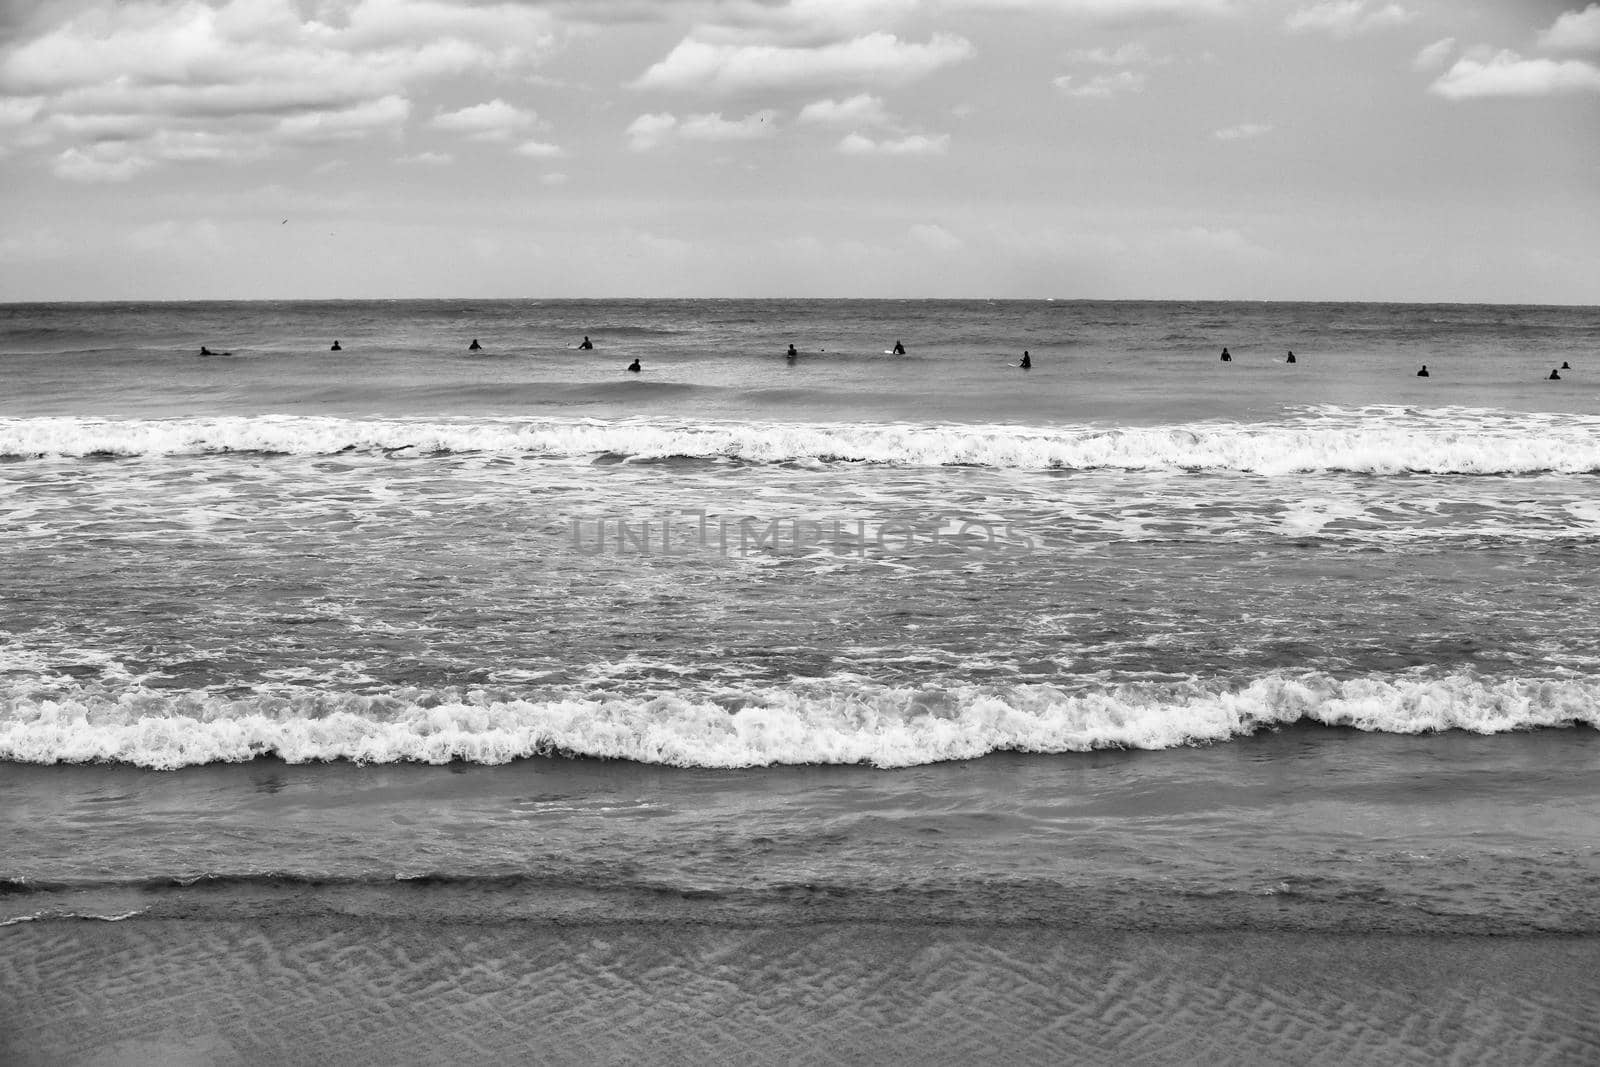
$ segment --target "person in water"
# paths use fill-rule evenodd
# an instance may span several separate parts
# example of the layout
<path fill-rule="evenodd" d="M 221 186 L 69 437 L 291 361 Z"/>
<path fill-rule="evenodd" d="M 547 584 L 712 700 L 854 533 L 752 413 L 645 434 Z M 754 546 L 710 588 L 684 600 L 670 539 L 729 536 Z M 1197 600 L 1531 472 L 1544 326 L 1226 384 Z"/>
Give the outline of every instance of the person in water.
<path fill-rule="evenodd" d="M 1228 349 L 1225 347 L 1222 351 L 1220 358 L 1220 362 L 1232 362 L 1232 357 Z"/>
<path fill-rule="evenodd" d="M 625 370 L 632 372 L 640 372 L 642 368 L 639 360 L 636 357 L 628 366 Z"/>
<path fill-rule="evenodd" d="M 897 339 L 891 353 L 898 355 L 904 355 L 906 351 L 902 343 Z"/>
<path fill-rule="evenodd" d="M 1550 374 L 1547 380 L 1561 380 L 1561 377 L 1557 369 L 1553 369 Z"/>
<path fill-rule="evenodd" d="M 477 339 L 473 339 L 469 346 L 469 351 L 478 351 L 482 349 Z"/>
<path fill-rule="evenodd" d="M 1018 366 L 1022 369 L 1031 369 L 1031 356 L 1029 351 L 1025 350 Z"/>
<path fill-rule="evenodd" d="M 199 352 L 199 356 L 210 356 L 216 354 L 206 346 L 202 346 Z"/>
<path fill-rule="evenodd" d="M 1421 369 L 1416 374 L 1417 377 L 1430 377 L 1427 365 L 1422 365 Z"/>
<path fill-rule="evenodd" d="M 1571 369 L 1569 364 L 1566 360 L 1561 365 L 1560 369 Z"/>
<path fill-rule="evenodd" d="M 592 350 L 594 346 L 589 337 L 585 335 L 582 342 L 578 347 L 581 350 Z"/>
<path fill-rule="evenodd" d="M 796 357 L 799 354 L 795 346 L 791 343 L 788 347 L 786 354 L 787 357 L 792 358 Z"/>
<path fill-rule="evenodd" d="M 1297 362 L 1295 355 L 1291 349 L 1287 354 L 1286 363 L 1293 364 Z"/>
<path fill-rule="evenodd" d="M 336 339 L 330 347 L 330 351 L 342 351 L 342 347 L 339 341 Z"/>

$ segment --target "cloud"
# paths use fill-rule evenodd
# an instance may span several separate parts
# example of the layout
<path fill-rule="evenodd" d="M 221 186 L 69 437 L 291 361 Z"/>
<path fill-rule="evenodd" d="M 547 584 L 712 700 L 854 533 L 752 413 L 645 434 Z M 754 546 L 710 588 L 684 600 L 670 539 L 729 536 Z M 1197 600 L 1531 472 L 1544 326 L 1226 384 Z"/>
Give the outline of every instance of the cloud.
<path fill-rule="evenodd" d="M 800 123 L 842 126 L 879 126 L 889 124 L 892 120 L 886 110 L 882 99 L 867 93 L 861 93 L 843 100 L 824 99 L 805 105 L 797 116 Z"/>
<path fill-rule="evenodd" d="M 1216 255 L 1238 260 L 1264 260 L 1276 258 L 1271 251 L 1254 243 L 1238 231 L 1231 228 L 1213 228 L 1202 226 L 1192 226 L 1150 235 L 1147 239 L 1147 247 L 1161 250 L 1161 254 L 1191 254 Z"/>
<path fill-rule="evenodd" d="M 1564 13 L 1557 18 L 1550 28 L 1542 32 L 1538 38 L 1539 47 L 1559 51 L 1600 51 L 1600 3 L 1591 4 L 1583 10 Z"/>
<path fill-rule="evenodd" d="M 653 65 L 631 84 L 633 88 L 657 90 L 693 90 L 716 93 L 730 93 L 857 83 L 898 85 L 917 80 L 942 67 L 971 58 L 973 46 L 960 36 L 938 33 L 925 43 L 905 42 L 892 33 L 876 32 L 843 41 L 811 47 L 718 44 L 691 38 L 681 41 L 667 57 Z"/>
<path fill-rule="evenodd" d="M 765 109 L 736 120 L 725 120 L 720 113 L 698 114 L 685 117 L 678 129 L 679 135 L 685 139 L 703 141 L 730 141 L 759 139 L 771 136 L 776 132 L 776 112 L 771 109 Z"/>
<path fill-rule="evenodd" d="M 1426 46 L 1419 50 L 1412 62 L 1413 69 L 1420 71 L 1428 71 L 1436 69 L 1442 65 L 1454 50 L 1456 42 L 1454 37 L 1449 37 Z"/>
<path fill-rule="evenodd" d="M 25 125 L 33 121 L 38 114 L 43 104 L 43 97 L 0 97 L 0 129 Z"/>
<path fill-rule="evenodd" d="M 40 100 L 34 127 L 44 140 L 77 142 L 69 171 L 94 171 L 81 160 L 105 160 L 84 146 L 96 143 L 75 124 L 87 121 L 105 130 L 121 124 L 121 136 L 138 142 L 127 158 L 168 159 L 152 141 L 161 133 L 177 131 L 213 145 L 215 159 L 238 159 L 305 143 L 391 134 L 407 117 L 413 92 L 439 80 L 469 76 L 526 76 L 556 45 L 555 25 L 549 12 L 510 0 L 466 4 L 429 0 L 82 0 L 69 18 L 20 34 L 0 55 L 0 95 Z"/>
<path fill-rule="evenodd" d="M 901 156 L 934 155 L 942 154 L 947 151 L 950 138 L 947 134 L 934 135 L 912 134 L 901 137 L 876 140 L 853 132 L 838 143 L 837 150 L 846 155 L 878 155 Z"/>
<path fill-rule="evenodd" d="M 1075 50 L 1069 53 L 1067 57 L 1071 62 L 1096 65 L 1124 67 L 1142 65 L 1161 65 L 1171 61 L 1153 56 L 1144 45 L 1137 43 L 1129 43 L 1114 49 L 1099 48 Z"/>
<path fill-rule="evenodd" d="M 527 158 L 536 159 L 548 159 L 563 158 L 566 154 L 565 150 L 555 144 L 530 140 L 520 144 L 513 149 L 514 154 Z"/>
<path fill-rule="evenodd" d="M 537 118 L 535 113 L 510 105 L 498 97 L 491 101 L 436 115 L 428 124 L 433 128 L 462 134 L 474 140 L 485 141 L 508 141 L 518 132 L 535 125 Z"/>
<path fill-rule="evenodd" d="M 427 151 L 407 156 L 399 157 L 396 161 L 405 164 L 411 164 L 429 166 L 440 166 L 451 165 L 454 161 L 454 157 L 450 154 Z"/>
<path fill-rule="evenodd" d="M 788 0 L 779 4 L 766 0 L 722 0 L 713 7 L 714 21 L 696 26 L 694 33 L 696 39 L 726 44 L 786 44 L 800 46 L 815 46 L 885 29 L 918 12 L 924 0 Z"/>
<path fill-rule="evenodd" d="M 959 9 L 1022 12 L 1051 14 L 1103 23 L 1123 23 L 1153 21 L 1176 21 L 1233 14 L 1240 6 L 1233 0 L 941 0 L 940 6 Z"/>
<path fill-rule="evenodd" d="M 1585 91 L 1600 92 L 1600 66 L 1577 60 L 1560 61 L 1542 58 L 1523 58 L 1516 52 L 1504 50 L 1488 59 L 1461 58 L 1432 84 L 1427 91 L 1451 100 L 1496 97 L 1537 97 Z"/>
<path fill-rule="evenodd" d="M 397 133 L 410 113 L 410 102 L 403 97 L 391 95 L 377 100 L 362 102 L 346 108 L 313 112 L 286 117 L 276 124 L 276 132 L 286 140 L 308 143 L 358 139 L 375 132 Z"/>
<path fill-rule="evenodd" d="M 72 181 L 85 183 L 114 182 L 125 182 L 155 165 L 151 159 L 131 153 L 125 145 L 114 143 L 92 145 L 84 149 L 70 148 L 58 154 L 52 162 L 51 169 L 57 176 Z"/>
<path fill-rule="evenodd" d="M 1078 98 L 1108 98 L 1119 93 L 1142 92 L 1147 81 L 1146 74 L 1134 71 L 1123 71 L 1112 74 L 1096 75 L 1081 84 L 1077 83 L 1073 76 L 1062 75 L 1051 80 L 1056 88 L 1068 96 Z"/>
<path fill-rule="evenodd" d="M 669 113 L 639 115 L 625 132 L 634 151 L 648 151 L 675 139 L 705 142 L 720 142 L 754 140 L 773 136 L 777 131 L 777 111 L 765 109 L 735 120 L 724 119 L 720 113 L 706 113 L 687 115 L 681 120 Z"/>
<path fill-rule="evenodd" d="M 677 124 L 677 118 L 669 113 L 651 113 L 637 116 L 624 132 L 633 151 L 647 151 L 656 147 L 668 140 Z"/>
<path fill-rule="evenodd" d="M 628 228 L 623 231 L 622 239 L 626 245 L 634 246 L 647 252 L 673 259 L 687 258 L 693 251 L 694 245 L 689 241 L 678 238 L 663 236 L 651 232 Z"/>
<path fill-rule="evenodd" d="M 909 227 L 908 233 L 911 240 L 922 247 L 934 252 L 951 252 L 960 250 L 966 246 L 962 240 L 937 224 L 915 224 Z"/>
<path fill-rule="evenodd" d="M 130 246 L 145 254 L 176 253 L 185 255 L 197 252 L 209 254 L 224 254 L 228 249 L 228 242 L 217 224 L 207 218 L 187 220 L 163 220 L 138 227 L 124 234 L 122 239 Z"/>
<path fill-rule="evenodd" d="M 1415 14 L 1400 6 L 1392 3 L 1379 7 L 1369 4 L 1369 0 L 1324 0 L 1309 7 L 1299 9 L 1287 18 L 1286 27 L 1293 32 L 1327 32 L 1338 38 L 1344 39 L 1374 30 L 1403 24 L 1414 19 Z"/>
<path fill-rule="evenodd" d="M 1274 127 L 1266 124 L 1250 123 L 1245 123 L 1216 130 L 1213 134 L 1214 139 L 1225 141 L 1233 141 L 1251 139 L 1262 136 L 1272 131 Z"/>

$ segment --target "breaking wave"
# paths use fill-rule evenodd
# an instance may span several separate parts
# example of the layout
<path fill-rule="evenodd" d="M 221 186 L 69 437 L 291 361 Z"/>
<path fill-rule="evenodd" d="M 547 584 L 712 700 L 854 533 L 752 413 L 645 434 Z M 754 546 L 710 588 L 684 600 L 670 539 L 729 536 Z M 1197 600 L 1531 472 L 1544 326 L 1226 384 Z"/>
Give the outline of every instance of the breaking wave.
<path fill-rule="evenodd" d="M 889 768 L 977 758 L 993 752 L 1062 753 L 1121 748 L 1150 750 L 1217 742 L 1299 723 L 1401 734 L 1462 730 L 1485 734 L 1549 727 L 1600 726 L 1600 678 L 1377 675 L 1345 679 L 1314 672 L 1276 672 L 1247 681 L 1140 682 L 1072 690 L 1052 685 L 896 687 L 848 675 L 767 687 L 607 697 L 577 694 L 533 697 L 484 690 L 402 691 L 384 695 L 333 694 L 308 688 L 237 696 L 58 683 L 45 692 L 16 682 L 0 698 L 0 759 L 40 764 L 112 762 L 162 769 L 274 756 L 292 763 L 327 761 L 497 764 L 534 756 L 590 757 L 684 767 L 734 768 L 786 764 L 865 764 Z"/>
<path fill-rule="evenodd" d="M 962 425 L 753 423 L 651 419 L 350 419 L 277 415 L 156 420 L 116 420 L 63 417 L 0 420 L 0 455 L 11 458 L 176 456 L 233 453 L 320 455 L 350 453 L 417 455 L 488 453 L 538 458 L 652 460 L 677 458 L 755 463 L 811 462 L 1044 469 L 1215 470 L 1272 475 L 1329 470 L 1376 474 L 1474 474 L 1591 473 L 1600 471 L 1600 417 L 1570 415 L 1490 416 L 1458 408 L 1428 412 L 1319 409 L 1297 418 L 1271 423 L 1197 423 L 1144 427 Z"/>

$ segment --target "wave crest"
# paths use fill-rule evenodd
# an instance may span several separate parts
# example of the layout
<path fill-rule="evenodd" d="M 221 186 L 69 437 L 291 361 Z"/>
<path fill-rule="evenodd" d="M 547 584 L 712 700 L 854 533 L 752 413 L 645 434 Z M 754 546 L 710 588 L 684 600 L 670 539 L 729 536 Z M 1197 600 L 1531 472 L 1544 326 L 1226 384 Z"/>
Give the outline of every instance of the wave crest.
<path fill-rule="evenodd" d="M 1473 412 L 1387 413 L 1322 411 L 1310 417 L 1260 424 L 1200 423 L 1132 428 L 758 423 L 640 419 L 605 421 L 586 419 L 348 419 L 283 415 L 160 420 L 117 420 L 74 418 L 0 419 L 0 455 L 9 457 L 174 456 L 239 452 L 292 455 L 489 453 L 551 458 L 621 457 L 632 461 L 677 458 L 765 463 L 832 462 L 1037 469 L 1213 470 L 1274 474 L 1325 471 L 1450 474 L 1590 473 L 1600 471 L 1600 418 L 1577 416 L 1475 417 Z"/>
<path fill-rule="evenodd" d="M 334 696 L 316 691 L 231 698 L 195 693 L 174 696 L 136 687 L 114 692 L 68 689 L 47 697 L 14 692 L 0 701 L 0 759 L 34 763 L 119 762 L 159 769 L 275 756 L 291 763 L 326 761 L 496 764 L 533 756 L 567 755 L 686 767 L 732 768 L 784 764 L 868 764 L 888 768 L 976 758 L 994 752 L 1066 753 L 1108 748 L 1159 749 L 1214 742 L 1299 723 L 1408 734 L 1461 729 L 1486 734 L 1525 729 L 1600 724 L 1600 679 L 1376 676 L 1342 679 L 1318 673 L 1274 673 L 1239 685 L 1196 679 L 1175 683 L 1132 683 L 1074 692 L 1052 685 L 898 688 L 845 677 L 748 690 L 605 698 L 571 695 L 535 700 L 480 690 Z"/>

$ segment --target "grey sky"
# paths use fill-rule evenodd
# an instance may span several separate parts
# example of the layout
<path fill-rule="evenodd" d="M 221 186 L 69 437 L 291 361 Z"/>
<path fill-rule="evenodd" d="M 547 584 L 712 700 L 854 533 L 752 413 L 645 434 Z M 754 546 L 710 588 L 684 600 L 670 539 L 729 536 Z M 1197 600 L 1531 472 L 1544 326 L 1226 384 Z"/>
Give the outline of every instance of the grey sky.
<path fill-rule="evenodd" d="M 13 0 L 0 20 L 0 299 L 719 295 L 1086 297 L 1600 302 L 1600 7 L 1527 0 L 527 0 Z"/>

